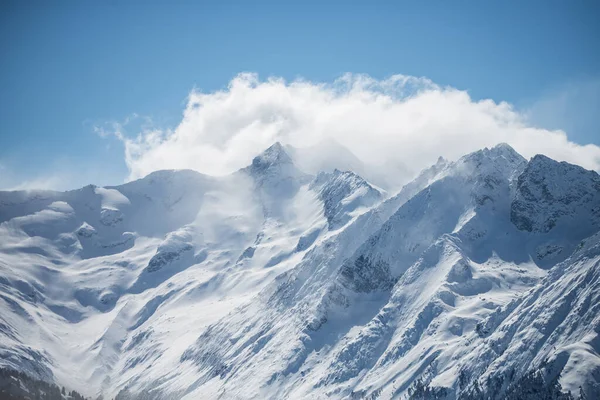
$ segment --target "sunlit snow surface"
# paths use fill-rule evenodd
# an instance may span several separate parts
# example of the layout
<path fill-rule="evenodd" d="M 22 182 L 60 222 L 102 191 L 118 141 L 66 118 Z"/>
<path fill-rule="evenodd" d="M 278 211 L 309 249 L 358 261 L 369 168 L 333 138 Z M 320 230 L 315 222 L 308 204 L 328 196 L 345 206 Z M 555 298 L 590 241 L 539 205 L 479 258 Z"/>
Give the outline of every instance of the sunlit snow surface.
<path fill-rule="evenodd" d="M 376 394 L 383 398 L 402 398 L 416 379 L 459 395 L 500 376 L 520 377 L 528 371 L 542 369 L 559 378 L 563 388 L 578 394 L 580 386 L 591 399 L 600 396 L 600 178 L 596 173 L 538 155 L 528 162 L 505 144 L 470 154 L 453 163 L 441 159 L 398 192 L 391 195 L 352 172 L 331 169 L 310 175 L 297 167 L 301 151 L 290 156 L 278 142 L 256 158 L 251 165 L 227 177 L 208 177 L 192 171 L 158 171 L 140 180 L 107 189 L 91 186 L 69 192 L 0 192 L 0 364 L 93 396 L 136 398 L 344 398 Z M 317 165 L 310 158 L 304 165 Z"/>

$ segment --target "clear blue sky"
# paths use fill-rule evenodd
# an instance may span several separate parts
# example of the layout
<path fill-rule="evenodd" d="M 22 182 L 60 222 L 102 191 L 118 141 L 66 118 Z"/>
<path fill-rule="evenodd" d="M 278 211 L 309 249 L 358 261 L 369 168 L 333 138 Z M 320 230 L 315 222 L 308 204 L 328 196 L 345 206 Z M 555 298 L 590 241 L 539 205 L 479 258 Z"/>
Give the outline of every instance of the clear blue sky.
<path fill-rule="evenodd" d="M 600 1 L 380 1 L 278 2 L 106 1 L 5 1 L 0 2 L 0 162 L 15 180 L 42 174 L 47 168 L 86 168 L 95 172 L 87 174 L 97 184 L 115 183 L 127 173 L 122 154 L 92 131 L 93 124 L 107 120 L 121 120 L 133 113 L 151 116 L 161 124 L 174 125 L 179 120 L 188 92 L 194 87 L 207 91 L 224 87 L 235 74 L 244 71 L 258 72 L 261 77 L 276 75 L 291 79 L 299 76 L 316 81 L 331 81 L 345 72 L 366 73 L 379 79 L 397 73 L 427 77 L 440 84 L 468 90 L 474 99 L 490 98 L 523 107 L 574 82 L 580 85 L 600 77 Z M 595 89 L 585 97 L 592 101 L 582 123 L 548 128 L 571 128 L 570 138 L 580 143 L 600 143 L 598 110 L 600 93 Z M 563 120 L 548 124 L 568 124 Z"/>

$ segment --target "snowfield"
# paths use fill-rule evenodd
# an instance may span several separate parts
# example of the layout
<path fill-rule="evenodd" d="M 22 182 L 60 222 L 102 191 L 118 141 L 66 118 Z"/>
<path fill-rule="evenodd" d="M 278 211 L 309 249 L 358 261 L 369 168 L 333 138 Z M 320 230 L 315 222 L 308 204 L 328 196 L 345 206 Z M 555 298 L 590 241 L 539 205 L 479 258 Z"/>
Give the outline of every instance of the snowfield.
<path fill-rule="evenodd" d="M 394 194 L 360 177 L 360 171 L 338 170 L 349 165 L 361 170 L 361 163 L 350 153 L 340 153 L 346 165 L 330 165 L 312 152 L 275 144 L 254 159 L 251 165 L 229 176 L 212 177 L 188 170 L 155 172 L 142 179 L 113 187 L 88 186 L 69 192 L 37 191 L 0 192 L 0 366 L 72 389 L 92 398 L 143 399 L 408 399 L 600 398 L 600 176 L 595 172 L 539 155 L 527 161 L 506 144 L 468 154 L 456 161 L 440 160 Z M 375 181 L 393 181 L 393 177 L 378 176 Z"/>

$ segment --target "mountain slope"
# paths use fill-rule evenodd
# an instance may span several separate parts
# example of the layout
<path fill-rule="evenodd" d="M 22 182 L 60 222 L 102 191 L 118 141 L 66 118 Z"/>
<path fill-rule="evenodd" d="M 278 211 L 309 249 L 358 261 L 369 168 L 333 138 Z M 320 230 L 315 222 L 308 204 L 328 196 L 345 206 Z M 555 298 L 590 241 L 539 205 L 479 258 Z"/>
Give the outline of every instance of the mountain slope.
<path fill-rule="evenodd" d="M 553 390 L 557 387 L 593 398 L 600 395 L 598 289 L 600 210 L 600 177 L 594 172 L 539 156 L 527 161 L 505 144 L 470 154 L 452 163 L 441 159 L 391 197 L 352 171 L 330 170 L 311 175 L 302 170 L 278 142 L 254 159 L 251 165 L 229 176 L 216 178 L 189 171 L 159 171 L 137 181 L 110 188 L 87 187 L 73 192 L 0 192 L 0 365 L 95 396 L 156 399 L 203 398 L 419 398 L 501 398 L 534 381 Z"/>
<path fill-rule="evenodd" d="M 276 144 L 255 159 L 251 166 L 228 177 L 218 178 L 207 177 L 192 171 L 159 171 L 143 179 L 117 187 L 99 188 L 91 186 L 73 192 L 0 192 L 1 212 L 0 285 L 2 300 L 2 365 L 23 371 L 37 378 L 62 382 L 90 395 L 104 393 L 123 379 L 129 382 L 147 366 L 180 355 L 171 344 L 173 335 L 177 335 L 182 346 L 186 346 L 186 338 L 252 295 L 282 271 L 290 268 L 319 237 L 329 233 L 321 194 L 310 188 L 311 177 L 295 168 L 281 145 Z M 354 213 L 378 200 L 378 194 L 361 201 L 363 194 L 349 190 L 327 203 L 339 208 L 342 219 L 347 220 L 346 213 Z M 209 308 L 212 312 L 189 316 L 191 310 Z M 334 205 L 336 201 L 344 202 L 344 207 Z M 344 199 L 352 195 L 352 205 Z"/>

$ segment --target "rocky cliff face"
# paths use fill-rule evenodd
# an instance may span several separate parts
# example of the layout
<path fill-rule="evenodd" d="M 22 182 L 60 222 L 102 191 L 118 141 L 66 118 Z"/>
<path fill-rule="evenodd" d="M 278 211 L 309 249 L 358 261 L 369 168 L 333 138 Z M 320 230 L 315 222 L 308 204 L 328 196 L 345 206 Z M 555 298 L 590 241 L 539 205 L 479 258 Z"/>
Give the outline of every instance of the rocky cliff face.
<path fill-rule="evenodd" d="M 600 218 L 600 178 L 597 173 L 564 162 L 560 163 L 541 155 L 537 155 L 529 162 L 525 171 L 519 176 L 516 195 L 511 206 L 511 221 L 521 230 L 532 232 L 548 233 L 559 224 L 569 228 L 576 228 L 583 220 L 585 228 L 597 229 Z"/>

